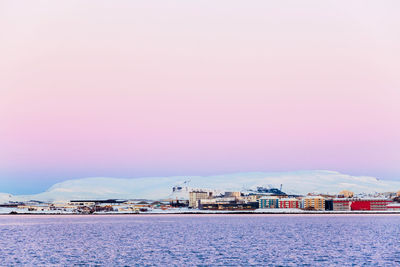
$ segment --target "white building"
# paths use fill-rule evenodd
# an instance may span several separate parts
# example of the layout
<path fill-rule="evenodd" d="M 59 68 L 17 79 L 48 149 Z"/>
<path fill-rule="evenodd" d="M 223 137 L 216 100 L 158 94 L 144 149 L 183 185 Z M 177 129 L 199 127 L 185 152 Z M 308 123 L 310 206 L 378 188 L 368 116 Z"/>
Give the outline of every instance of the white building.
<path fill-rule="evenodd" d="M 197 190 L 189 192 L 189 207 L 197 209 L 198 207 L 198 201 L 201 199 L 208 199 L 212 197 L 212 192 L 199 190 Z"/>

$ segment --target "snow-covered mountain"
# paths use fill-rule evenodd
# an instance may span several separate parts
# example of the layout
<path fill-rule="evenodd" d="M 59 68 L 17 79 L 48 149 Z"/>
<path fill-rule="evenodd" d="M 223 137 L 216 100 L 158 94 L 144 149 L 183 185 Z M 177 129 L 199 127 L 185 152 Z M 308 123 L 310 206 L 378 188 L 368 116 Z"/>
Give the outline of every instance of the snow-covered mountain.
<path fill-rule="evenodd" d="M 193 188 L 201 188 L 214 189 L 224 191 L 241 191 L 247 189 L 252 189 L 258 186 L 268 186 L 279 187 L 282 183 L 284 192 L 296 194 L 305 194 L 309 192 L 332 193 L 337 193 L 344 189 L 353 191 L 356 193 L 364 192 L 369 193 L 377 192 L 396 191 L 400 190 L 400 182 L 383 180 L 379 180 L 373 177 L 363 176 L 353 176 L 333 171 L 318 171 L 276 172 L 272 173 L 260 172 L 238 173 L 219 175 L 182 177 L 184 176 L 168 177 L 122 178 L 107 178 L 101 177 L 70 180 L 55 184 L 46 191 L 35 195 L 11 196 L 8 194 L 0 194 L 0 202 L 31 200 L 51 201 L 60 200 L 83 199 L 137 199 L 141 198 L 148 199 L 161 199 L 171 197 L 185 198 L 187 194 L 183 193 L 173 194 L 172 189 L 174 186 L 181 185 L 186 181 L 190 181 L 184 185 Z"/>
<path fill-rule="evenodd" d="M 8 202 L 13 200 L 13 196 L 10 194 L 4 193 L 0 193 L 0 203 L 8 203 Z"/>

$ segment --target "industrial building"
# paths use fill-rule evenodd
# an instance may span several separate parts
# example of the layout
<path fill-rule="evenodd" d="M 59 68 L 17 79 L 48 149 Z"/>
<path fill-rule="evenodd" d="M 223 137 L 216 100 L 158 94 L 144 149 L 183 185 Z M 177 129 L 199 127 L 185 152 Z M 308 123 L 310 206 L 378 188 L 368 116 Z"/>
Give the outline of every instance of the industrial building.
<path fill-rule="evenodd" d="M 189 192 L 189 208 L 192 208 L 197 209 L 198 207 L 198 201 L 202 199 L 208 199 L 212 197 L 212 192 L 203 190 L 197 190 Z"/>
<path fill-rule="evenodd" d="M 350 205 L 350 200 L 346 198 L 336 198 L 338 199 L 333 199 L 333 210 L 336 211 L 347 211 L 351 210 Z"/>
<path fill-rule="evenodd" d="M 391 203 L 393 204 L 388 204 L 387 206 L 387 210 L 390 211 L 400 211 L 400 203 Z"/>
<path fill-rule="evenodd" d="M 393 202 L 389 199 L 369 198 L 371 199 L 365 198 L 334 198 L 336 199 L 332 199 L 333 205 L 333 209 L 331 210 L 338 211 L 351 211 L 349 210 L 358 211 L 378 211 L 387 210 L 387 205 Z"/>
<path fill-rule="evenodd" d="M 232 197 L 227 198 L 223 197 L 225 198 L 204 199 L 200 199 L 198 202 L 198 208 L 202 210 L 254 210 L 258 208 L 259 206 L 258 202 L 248 202 L 241 200 L 236 199 L 238 198 Z"/>
<path fill-rule="evenodd" d="M 351 208 L 351 210 L 357 210 L 376 211 L 383 211 L 387 210 L 387 205 L 393 202 L 391 201 L 393 200 L 385 199 L 378 199 L 372 198 L 374 199 L 352 199 L 350 204 Z"/>

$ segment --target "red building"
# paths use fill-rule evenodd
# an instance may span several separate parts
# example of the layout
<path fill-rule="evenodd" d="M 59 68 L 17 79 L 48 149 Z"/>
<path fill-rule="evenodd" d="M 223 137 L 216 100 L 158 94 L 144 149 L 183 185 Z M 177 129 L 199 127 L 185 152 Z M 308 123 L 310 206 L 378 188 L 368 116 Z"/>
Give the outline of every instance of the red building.
<path fill-rule="evenodd" d="M 333 210 L 338 211 L 349 211 L 350 209 L 350 205 L 351 199 L 345 198 L 336 198 L 338 199 L 333 199 Z"/>
<path fill-rule="evenodd" d="M 390 211 L 400 211 L 400 203 L 391 203 L 393 204 L 388 204 L 387 206 L 387 210 Z"/>
<path fill-rule="evenodd" d="M 351 199 L 350 204 L 351 210 L 360 211 L 364 210 L 367 211 L 382 211 L 387 210 L 387 205 L 391 203 L 392 203 L 392 201 L 387 199 Z"/>
<path fill-rule="evenodd" d="M 300 208 L 299 200 L 294 198 L 281 198 L 283 199 L 279 199 L 279 208 L 292 208 L 296 209 Z"/>

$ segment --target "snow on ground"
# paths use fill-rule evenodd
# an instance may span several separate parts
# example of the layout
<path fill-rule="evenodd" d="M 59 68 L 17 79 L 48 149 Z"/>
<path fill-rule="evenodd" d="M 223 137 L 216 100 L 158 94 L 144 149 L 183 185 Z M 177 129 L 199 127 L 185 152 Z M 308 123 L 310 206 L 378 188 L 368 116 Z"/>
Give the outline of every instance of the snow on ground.
<path fill-rule="evenodd" d="M 228 213 L 237 214 L 241 213 L 246 214 L 252 213 L 257 214 L 313 214 L 399 214 L 400 216 L 400 211 L 308 211 L 297 209 L 257 209 L 253 211 L 249 210 L 237 210 L 233 211 L 225 210 L 200 210 L 184 208 L 178 208 L 176 209 L 170 209 L 166 210 L 156 209 L 151 209 L 145 212 L 139 212 L 139 214 L 182 214 L 230 214 Z M 70 211 L 53 210 L 39 211 L 28 211 L 27 209 L 7 208 L 0 208 L 0 214 L 9 214 L 13 211 L 19 214 L 77 214 L 76 212 Z M 115 211 L 116 212 L 95 212 L 94 214 L 100 215 L 127 214 L 138 214 L 138 212 L 130 211 L 119 212 Z"/>

